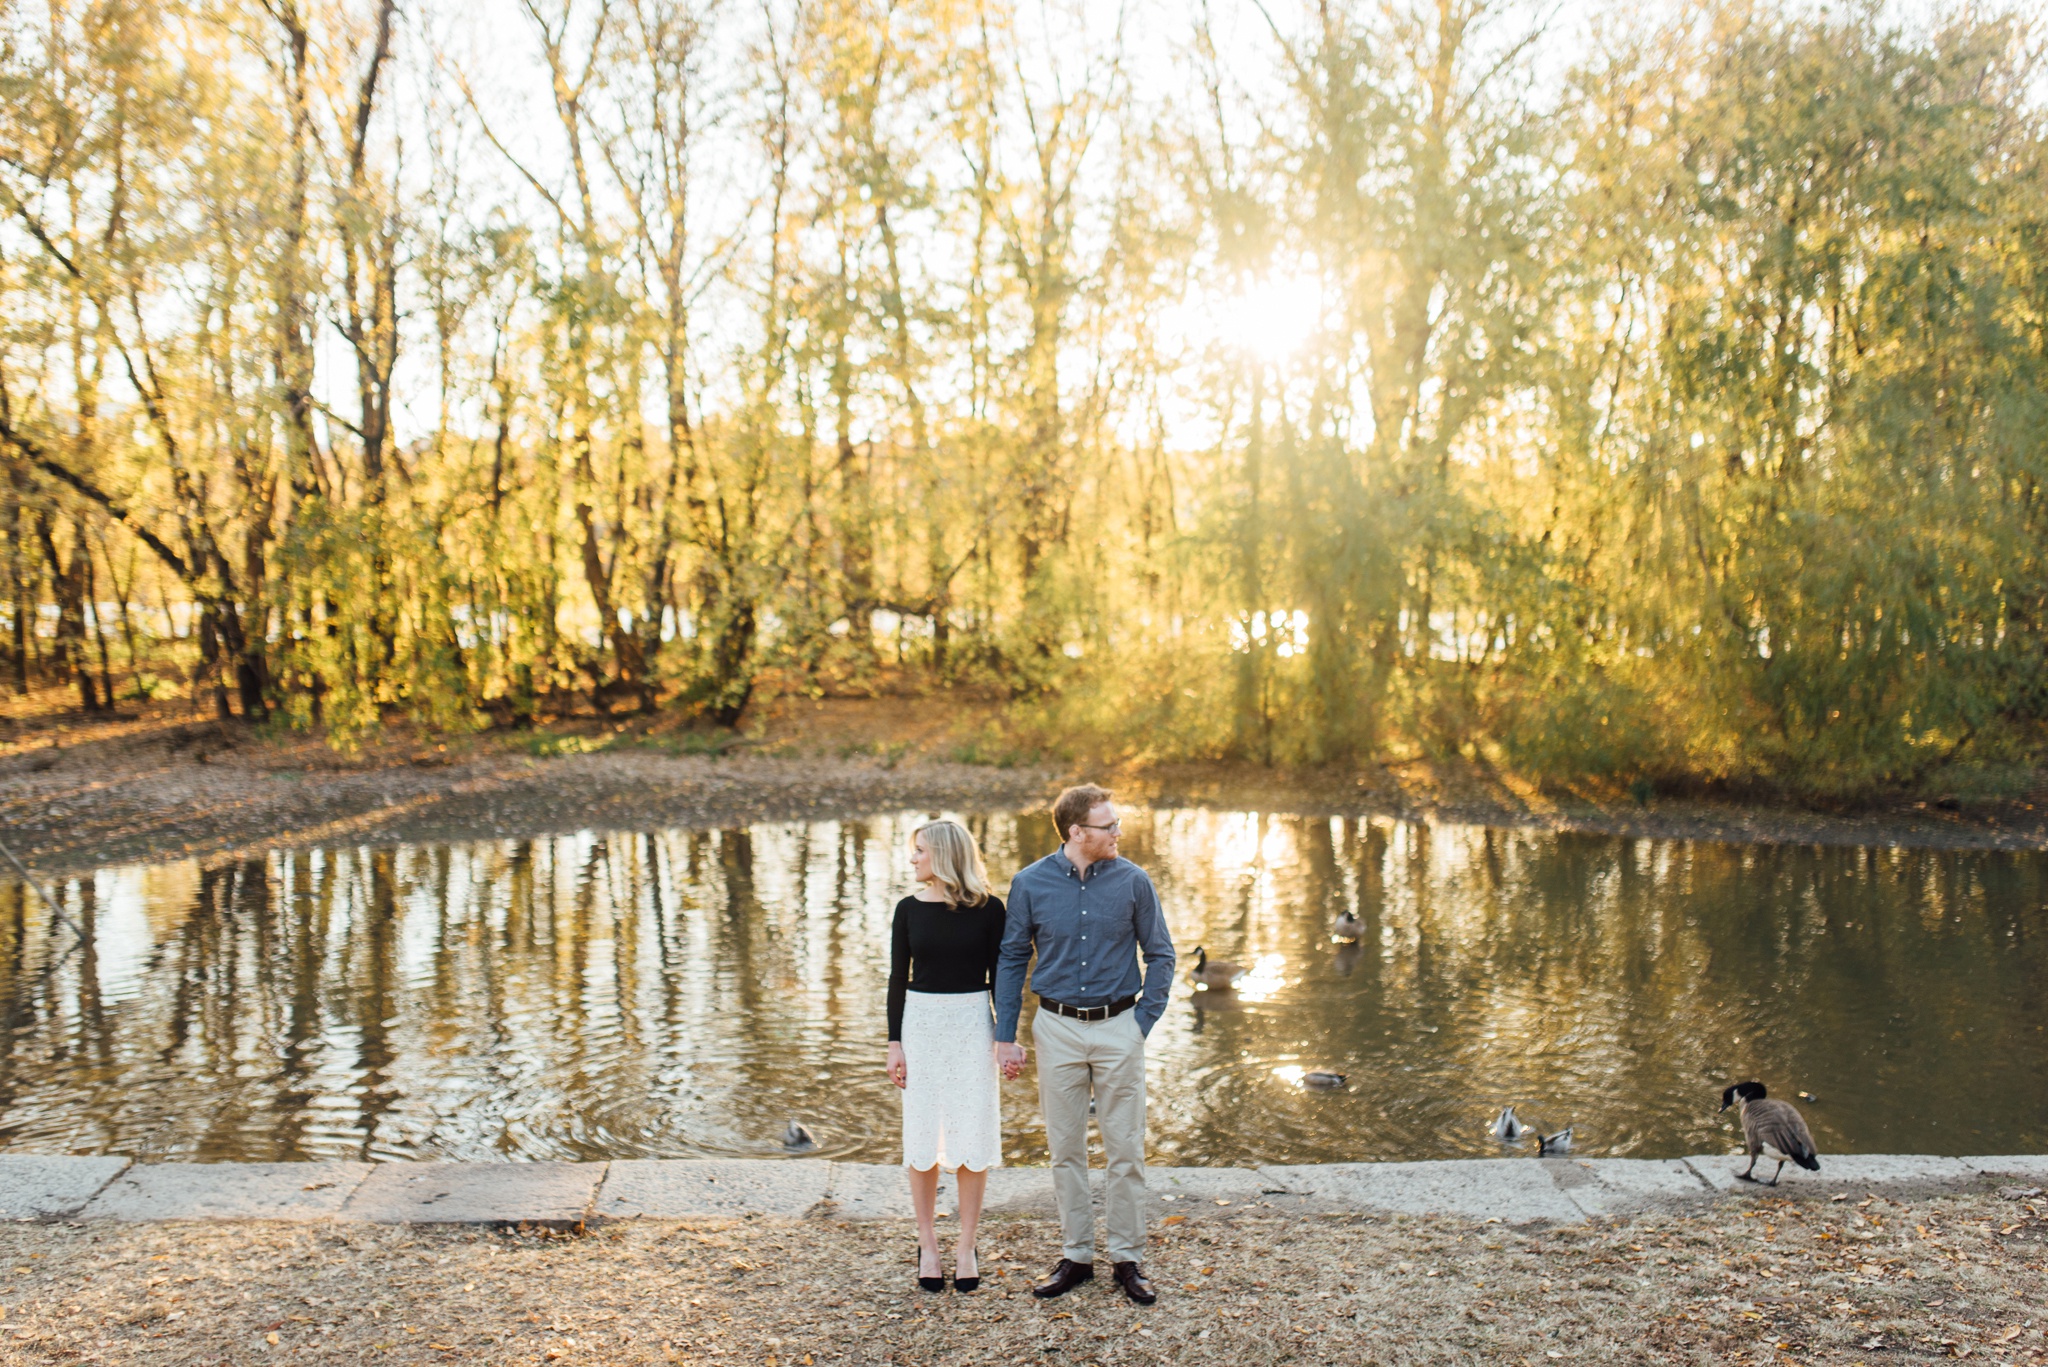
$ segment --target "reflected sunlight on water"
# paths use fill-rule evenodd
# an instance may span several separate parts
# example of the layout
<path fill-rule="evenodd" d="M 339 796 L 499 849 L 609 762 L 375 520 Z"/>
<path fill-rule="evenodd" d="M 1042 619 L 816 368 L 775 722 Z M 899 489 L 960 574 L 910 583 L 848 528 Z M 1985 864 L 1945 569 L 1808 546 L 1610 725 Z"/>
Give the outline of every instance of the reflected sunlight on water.
<path fill-rule="evenodd" d="M 1151 1149 L 1162 1163 L 1311 1161 L 1498 1153 L 1485 1127 L 1505 1103 L 1547 1131 L 1575 1125 L 1581 1153 L 1656 1156 L 1726 1149 L 1734 1131 L 1715 1111 L 1720 1086 L 1745 1075 L 1826 1099 L 1806 1109 L 1823 1151 L 2002 1152 L 2048 1149 L 2048 958 L 2043 856 L 1661 842 L 1356 819 L 1177 809 L 1129 814 L 1124 849 L 1158 880 L 1178 945 L 1248 966 L 1235 990 L 1191 992 L 1184 959 L 1172 1006 L 1150 1040 Z M 204 870 L 190 863 L 105 870 L 64 890 L 91 943 L 50 936 L 19 886 L 0 882 L 0 985 L 10 1005 L 0 1075 L 0 1149 L 213 1159 L 778 1155 L 786 1120 L 802 1117 L 827 1155 L 896 1161 L 897 1095 L 881 1073 L 888 915 L 909 885 L 902 844 L 921 813 L 855 820 L 292 852 Z M 967 816 L 999 880 L 1046 847 L 1042 816 Z M 1044 1161 L 1030 1077 L 1005 1088 L 1005 1124 L 1011 1161 Z M 1339 913 L 1358 918 L 1356 940 L 1332 941 Z M 1345 1087 L 1308 1086 L 1310 1071 L 1345 1073 Z"/>

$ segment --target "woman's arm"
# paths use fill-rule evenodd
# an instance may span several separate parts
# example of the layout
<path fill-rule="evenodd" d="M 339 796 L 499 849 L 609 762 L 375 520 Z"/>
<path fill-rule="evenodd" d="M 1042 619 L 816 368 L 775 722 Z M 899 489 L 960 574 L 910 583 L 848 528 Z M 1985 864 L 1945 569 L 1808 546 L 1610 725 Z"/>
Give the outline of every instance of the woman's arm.
<path fill-rule="evenodd" d="M 901 1041 L 901 1034 L 910 965 L 910 943 L 906 903 L 900 901 L 894 915 L 891 934 L 891 965 L 887 993 L 888 1038 L 884 1071 L 899 1089 L 907 1084 L 907 1064 Z"/>
<path fill-rule="evenodd" d="M 1006 913 L 1002 900 L 991 897 L 981 910 L 983 914 L 984 942 L 982 948 L 982 961 L 986 976 L 985 980 L 992 992 L 995 984 L 1006 926 Z"/>
<path fill-rule="evenodd" d="M 900 1042 L 910 966 L 910 937 L 906 903 L 899 903 L 893 919 L 891 937 L 891 964 L 887 990 L 888 1041 Z"/>

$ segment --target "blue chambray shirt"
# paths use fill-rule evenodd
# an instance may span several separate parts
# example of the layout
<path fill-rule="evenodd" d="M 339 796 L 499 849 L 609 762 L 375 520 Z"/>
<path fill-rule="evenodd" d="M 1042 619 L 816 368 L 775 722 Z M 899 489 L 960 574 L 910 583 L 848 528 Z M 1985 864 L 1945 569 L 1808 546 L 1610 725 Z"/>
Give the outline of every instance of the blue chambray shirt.
<path fill-rule="evenodd" d="M 1029 984 L 1037 994 L 1076 1007 L 1099 1006 L 1143 991 L 1135 1011 L 1140 1030 L 1147 1034 L 1164 1013 L 1177 959 L 1153 883 L 1141 868 L 1121 857 L 1092 864 L 1084 880 L 1061 849 L 1027 866 L 1012 881 L 995 985 L 996 1041 L 1015 1042 L 1027 969 L 1035 946 L 1038 959 Z M 1141 953 L 1144 961 L 1142 980 L 1137 959 Z"/>

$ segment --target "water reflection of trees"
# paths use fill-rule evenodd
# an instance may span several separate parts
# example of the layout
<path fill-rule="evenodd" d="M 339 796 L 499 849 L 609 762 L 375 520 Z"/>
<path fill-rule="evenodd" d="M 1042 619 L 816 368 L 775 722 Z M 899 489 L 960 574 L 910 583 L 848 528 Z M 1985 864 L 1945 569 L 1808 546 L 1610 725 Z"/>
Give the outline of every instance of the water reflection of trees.
<path fill-rule="evenodd" d="M 442 1153 L 548 1155 L 773 1151 L 784 1117 L 855 1109 L 816 1083 L 859 1076 L 878 1053 L 888 910 L 905 886 L 900 850 L 905 822 L 882 820 L 713 832 L 664 832 L 443 846 L 291 852 L 205 870 L 114 1009 L 102 1004 L 93 879 L 72 886 L 89 939 L 41 976 L 34 961 L 53 952 L 13 885 L 0 892 L 0 943 L 11 991 L 0 1083 L 10 1142 L 48 1148 L 94 1147 L 189 1158 L 400 1157 Z"/>
<path fill-rule="evenodd" d="M 60 890 L 87 937 L 73 945 L 13 883 L 0 888 L 0 1147 L 204 1158 L 772 1154 L 784 1120 L 799 1113 L 839 1151 L 888 1156 L 895 1104 L 877 1069 L 889 909 L 905 889 L 903 818 L 290 853 L 183 873 L 110 871 Z M 1133 816 L 1126 850 L 1155 870 L 1184 951 L 1284 961 L 1276 993 L 1228 1012 L 1173 1010 L 1155 1037 L 1155 1136 L 1176 1162 L 1469 1151 L 1473 1118 L 1492 1100 L 1532 1099 L 1583 1125 L 1605 1151 L 1662 1152 L 1723 1142 L 1713 1094 L 1738 1072 L 1827 1095 L 1812 1117 L 1825 1146 L 1933 1150 L 1974 1144 L 1943 1121 L 1971 1109 L 1996 1133 L 2047 1139 L 2042 860 L 2037 856 L 1665 843 L 1345 819 L 1176 810 Z M 973 818 L 1000 878 L 1049 843 L 1039 819 Z M 1337 1064 L 1354 1074 L 1345 1099 L 1273 1091 L 1268 1063 L 1283 1058 Z M 1329 921 L 1349 909 L 1364 923 L 1355 948 L 1330 945 Z M 1033 1154 L 1032 1122 L 1018 1110 L 1017 1151 Z"/>
<path fill-rule="evenodd" d="M 1809 1085 L 1832 1095 L 1814 1121 L 1835 1143 L 1953 1150 L 1941 1118 L 1975 1106 L 1994 1125 L 2048 1134 L 2040 1082 L 2048 1076 L 2036 910 L 2044 900 L 2039 856 L 1689 844 L 1398 823 L 1183 812 L 1164 816 L 1152 836 L 1198 914 L 1185 933 L 1222 958 L 1286 952 L 1299 998 L 1316 1002 L 1308 1021 L 1204 1014 L 1201 1056 L 1296 1057 L 1352 1068 L 1380 1098 L 1370 1139 L 1462 1149 L 1487 1102 L 1546 1097 L 1562 1119 L 1597 1114 L 1609 1148 L 1670 1150 L 1676 1136 L 1720 1148 L 1713 1093 L 1738 1074 L 1768 1077 L 1784 1092 Z M 1271 1114 L 1210 1105 L 1202 1114 L 1227 1146 L 1255 1144 Z M 1329 945 L 1328 921 L 1347 908 L 1364 923 L 1357 949 Z M 1325 1136 L 1364 1158 L 1355 1126 Z M 1913 1107 L 1886 1107 L 1883 1099 L 1910 1095 Z"/>

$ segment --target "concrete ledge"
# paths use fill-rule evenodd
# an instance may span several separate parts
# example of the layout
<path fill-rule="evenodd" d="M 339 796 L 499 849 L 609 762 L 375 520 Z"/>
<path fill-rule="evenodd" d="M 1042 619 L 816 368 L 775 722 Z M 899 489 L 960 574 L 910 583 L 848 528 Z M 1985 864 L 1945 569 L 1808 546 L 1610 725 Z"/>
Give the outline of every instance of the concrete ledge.
<path fill-rule="evenodd" d="M 910 1218 L 911 1214 L 905 1170 L 899 1165 L 834 1163 L 832 1169 L 828 1204 L 820 1212 L 847 1219 Z M 954 1180 L 950 1175 L 942 1175 L 939 1210 L 948 1211 L 955 1209 Z"/>
<path fill-rule="evenodd" d="M 573 1229 L 589 1219 L 787 1218 L 904 1219 L 911 1214 L 903 1168 L 810 1159 L 451 1163 L 160 1164 L 131 1167 L 124 1157 L 0 1155 L 0 1218 L 205 1219 L 355 1220 L 382 1223 L 540 1223 Z M 1772 1190 L 1733 1178 L 1748 1160 L 1739 1154 L 1663 1160 L 1514 1158 L 1223 1168 L 1153 1167 L 1147 1170 L 1152 1218 L 1276 1210 L 1434 1215 L 1491 1222 L 1568 1224 Z M 2048 1156 L 1823 1155 L 1818 1175 L 1788 1167 L 1777 1191 L 1930 1191 L 2048 1183 Z M 987 1206 L 989 1213 L 1051 1215 L 1055 1209 L 1051 1169 L 1004 1167 L 990 1172 Z M 955 1180 L 941 1178 L 939 1209 L 950 1216 L 957 1209 Z M 1090 1172 L 1096 1203 L 1100 1204 L 1102 1172 Z"/>
<path fill-rule="evenodd" d="M 1935 1187 L 1963 1183 L 1977 1175 L 1969 1160 L 1929 1155 L 1821 1155 L 1819 1172 L 1809 1172 L 1787 1163 L 1778 1189 L 1793 1185 L 1833 1188 L 1896 1187 Z M 1759 1182 L 1743 1182 L 1734 1176 L 1749 1165 L 1745 1154 L 1688 1157 L 1685 1161 L 1716 1192 L 1737 1193 L 1773 1190 Z M 1755 1176 L 1768 1183 L 1777 1166 L 1774 1160 L 1759 1159 Z"/>
<path fill-rule="evenodd" d="M 1360 1163 L 1263 1167 L 1258 1171 L 1279 1189 L 1305 1197 L 1310 1208 L 1340 1212 L 1357 1211 L 1457 1216 L 1519 1224 L 1541 1221 L 1568 1223 L 1584 1220 L 1586 1213 L 1555 1185 L 1547 1163 L 1538 1160 L 1473 1159 L 1396 1163 Z"/>
<path fill-rule="evenodd" d="M 1147 1167 L 1147 1188 L 1156 1214 L 1195 1214 L 1201 1207 L 1252 1205 L 1277 1195 L 1293 1195 L 1288 1189 L 1258 1168 Z M 1100 1174 L 1093 1174 L 1099 1199 Z"/>
<path fill-rule="evenodd" d="M 1980 1173 L 1990 1177 L 2007 1177 L 2029 1181 L 2036 1185 L 2048 1183 L 2048 1155 L 2000 1155 L 1967 1158 L 1963 1160 Z"/>
<path fill-rule="evenodd" d="M 131 1160 L 121 1156 L 48 1156 L 0 1154 L 0 1220 L 60 1219 L 78 1213 L 104 1187 L 128 1167 Z"/>
<path fill-rule="evenodd" d="M 315 1163 L 215 1164 L 154 1164 L 133 1166 L 109 1185 L 83 1210 L 82 1217 L 123 1220 L 216 1219 L 328 1220 L 336 1218 L 346 1200 L 372 1172 L 375 1165 L 359 1162 L 319 1162 Z"/>
<path fill-rule="evenodd" d="M 803 1216 L 828 1198 L 834 1165 L 826 1160 L 779 1161 L 619 1160 L 611 1161 L 595 1211 L 603 1219 L 657 1218 L 662 1219 L 749 1215 Z"/>
<path fill-rule="evenodd" d="M 1575 1159 L 1540 1159 L 1540 1165 L 1550 1170 L 1553 1185 L 1588 1217 L 1601 1217 L 1678 1204 L 1710 1195 L 1712 1189 L 1698 1173 L 1683 1160 Z"/>
<path fill-rule="evenodd" d="M 490 1163 L 391 1163 L 378 1165 L 343 1205 L 342 1218 L 378 1223 L 532 1223 L 579 1228 L 588 1218 L 609 1164 L 541 1161 Z"/>

